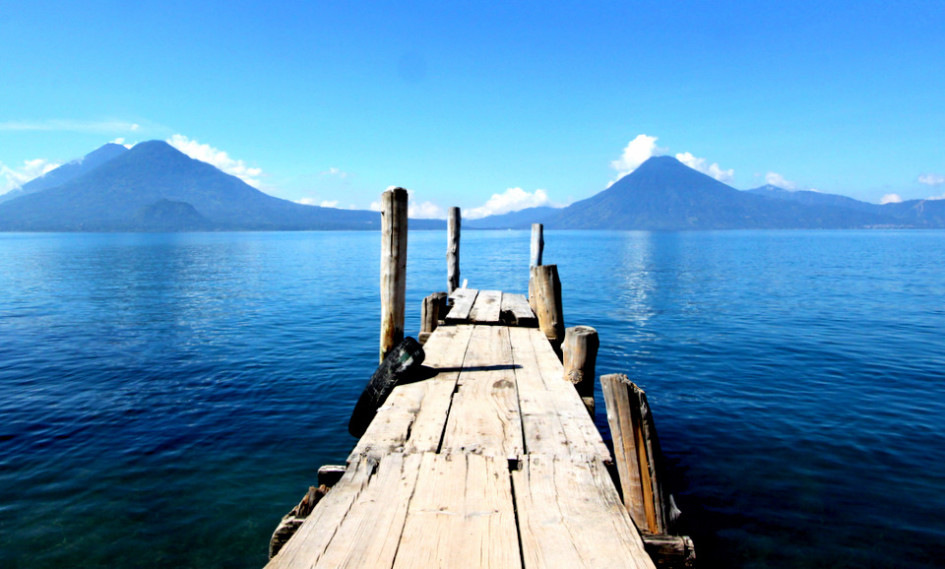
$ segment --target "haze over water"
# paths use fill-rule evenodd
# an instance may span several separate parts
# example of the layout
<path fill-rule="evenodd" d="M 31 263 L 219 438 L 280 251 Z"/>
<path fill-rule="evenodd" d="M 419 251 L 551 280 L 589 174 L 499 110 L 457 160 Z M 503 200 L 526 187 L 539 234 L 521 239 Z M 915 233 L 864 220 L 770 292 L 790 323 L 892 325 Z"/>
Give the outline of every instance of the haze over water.
<path fill-rule="evenodd" d="M 272 529 L 305 492 L 321 464 L 342 463 L 355 441 L 345 430 L 350 409 L 377 363 L 379 234 L 377 232 L 172 234 L 0 234 L 0 567 L 262 567 Z M 703 567 L 935 567 L 945 538 L 945 437 L 940 426 L 945 415 L 945 232 L 769 232 L 546 232 L 545 263 L 557 263 L 563 284 L 566 325 L 594 325 L 602 337 L 597 373 L 625 372 L 647 391 L 682 509 Z M 472 287 L 524 292 L 527 284 L 528 233 L 466 231 L 461 245 L 462 275 Z M 407 331 L 416 336 L 421 297 L 445 287 L 445 233 L 414 231 L 409 238 Z M 607 425 L 598 396 L 598 425 Z"/>

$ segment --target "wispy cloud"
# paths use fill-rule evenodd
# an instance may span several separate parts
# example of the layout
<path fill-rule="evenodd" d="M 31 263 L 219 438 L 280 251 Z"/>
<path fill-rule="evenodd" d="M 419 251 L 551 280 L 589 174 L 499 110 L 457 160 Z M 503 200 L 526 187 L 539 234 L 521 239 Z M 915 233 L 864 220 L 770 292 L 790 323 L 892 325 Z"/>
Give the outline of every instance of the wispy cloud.
<path fill-rule="evenodd" d="M 918 176 L 918 182 L 925 185 L 934 186 L 945 184 L 945 176 L 942 175 L 929 173 Z"/>
<path fill-rule="evenodd" d="M 899 203 L 903 201 L 900 195 L 895 193 L 889 193 L 891 194 L 886 194 L 881 198 L 880 203 L 882 205 L 893 203 Z"/>
<path fill-rule="evenodd" d="M 257 167 L 250 167 L 242 160 L 231 158 L 226 152 L 191 139 L 181 134 L 175 134 L 167 140 L 169 144 L 192 158 L 211 164 L 224 172 L 235 176 L 252 186 L 259 188 L 262 169 Z"/>
<path fill-rule="evenodd" d="M 50 119 L 41 121 L 8 121 L 0 122 L 0 131 L 60 131 L 90 133 L 100 133 L 104 134 L 137 132 L 141 129 L 141 125 L 137 123 L 117 120 L 86 121 L 63 119 Z"/>
<path fill-rule="evenodd" d="M 463 216 L 470 219 L 476 219 L 493 215 L 505 214 L 527 208 L 552 205 L 546 191 L 542 189 L 537 189 L 533 192 L 528 192 L 518 187 L 508 188 L 505 192 L 493 194 L 486 203 L 482 206 L 464 211 Z"/>
<path fill-rule="evenodd" d="M 328 176 L 335 177 L 341 179 L 345 179 L 349 176 L 348 172 L 343 171 L 338 168 L 334 167 L 330 167 L 328 170 L 318 173 L 322 176 Z"/>
<path fill-rule="evenodd" d="M 135 143 L 126 143 L 126 139 L 123 137 L 119 137 L 110 141 L 110 143 L 114 144 L 118 144 L 124 146 L 129 149 L 133 147 Z"/>
<path fill-rule="evenodd" d="M 774 172 L 768 172 L 765 176 L 765 182 L 770 185 L 776 186 L 783 189 L 792 190 L 796 190 L 797 186 L 795 183 L 784 178 L 781 174 Z"/>
<path fill-rule="evenodd" d="M 40 158 L 38 159 L 28 160 L 24 161 L 22 166 L 18 168 L 12 168 L 0 163 L 0 195 L 19 187 L 26 183 L 59 167 L 58 163 L 51 162 L 45 159 Z"/>

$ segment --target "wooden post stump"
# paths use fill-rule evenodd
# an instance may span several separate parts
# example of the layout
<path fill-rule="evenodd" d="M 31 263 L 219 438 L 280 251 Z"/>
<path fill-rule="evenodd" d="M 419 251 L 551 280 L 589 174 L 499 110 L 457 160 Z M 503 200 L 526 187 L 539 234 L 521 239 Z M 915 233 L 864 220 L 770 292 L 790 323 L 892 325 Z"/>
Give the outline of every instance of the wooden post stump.
<path fill-rule="evenodd" d="M 668 533 L 671 503 L 661 484 L 659 474 L 662 469 L 662 458 L 653 418 L 644 392 L 623 374 L 611 374 L 600 377 L 608 421 L 613 438 L 615 459 L 622 489 L 624 503 L 631 517 L 641 531 L 656 534 Z"/>
<path fill-rule="evenodd" d="M 530 302 L 538 319 L 539 327 L 551 343 L 556 353 L 561 357 L 561 344 L 564 338 L 564 324 L 561 294 L 561 286 L 556 265 L 540 265 L 530 268 Z"/>
<path fill-rule="evenodd" d="M 448 231 L 447 264 L 448 282 L 447 293 L 451 294 L 455 289 L 459 288 L 460 278 L 459 258 L 460 250 L 460 231 L 461 225 L 460 208 L 456 207 L 449 208 L 448 225 Z"/>
<path fill-rule="evenodd" d="M 574 326 L 566 329 L 562 350 L 564 370 L 564 379 L 573 384 L 584 402 L 592 418 L 595 412 L 594 390 L 596 357 L 599 347 L 599 339 L 597 331 L 593 328 L 588 326 Z"/>
<path fill-rule="evenodd" d="M 381 193 L 381 233 L 382 245 L 380 278 L 381 298 L 380 361 L 383 361 L 388 352 L 404 338 L 405 294 L 406 286 L 407 236 L 408 225 L 407 206 L 408 197 L 407 190 L 400 188 L 394 188 Z"/>
<path fill-rule="evenodd" d="M 439 322 L 446 313 L 447 293 L 443 292 L 436 292 L 424 298 L 422 305 L 421 322 L 421 329 L 417 340 L 423 345 L 437 327 Z"/>

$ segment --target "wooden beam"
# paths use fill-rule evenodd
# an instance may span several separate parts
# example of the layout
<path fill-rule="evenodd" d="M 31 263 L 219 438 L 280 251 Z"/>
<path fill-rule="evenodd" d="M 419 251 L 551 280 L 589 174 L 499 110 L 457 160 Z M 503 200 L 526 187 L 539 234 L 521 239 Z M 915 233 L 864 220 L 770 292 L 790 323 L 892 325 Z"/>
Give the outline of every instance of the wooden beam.
<path fill-rule="evenodd" d="M 460 208 L 452 206 L 449 210 L 448 222 L 447 247 L 447 262 L 448 284 L 447 290 L 448 294 L 452 294 L 455 289 L 459 288 L 460 278 L 459 258 L 460 252 L 460 233 L 461 223 Z"/>
<path fill-rule="evenodd" d="M 607 411 L 608 420 L 613 438 L 616 461 L 625 505 L 640 530 L 653 534 L 668 533 L 670 502 L 661 484 L 659 473 L 661 469 L 661 455 L 654 422 L 644 392 L 623 374 L 611 374 L 600 377 Z"/>
<path fill-rule="evenodd" d="M 664 535 L 653 535 L 643 534 L 642 537 L 645 550 L 659 569 L 689 569 L 695 567 L 696 557 L 693 543 L 690 537 L 686 536 Z"/>
<path fill-rule="evenodd" d="M 564 379 L 574 384 L 590 414 L 594 417 L 595 405 L 594 396 L 595 372 L 596 359 L 599 346 L 599 339 L 597 331 L 593 328 L 588 326 L 574 326 L 566 329 L 562 350 L 564 370 Z"/>
<path fill-rule="evenodd" d="M 380 277 L 381 299 L 381 319 L 379 360 L 383 361 L 388 352 L 404 338 L 404 331 L 408 219 L 407 210 L 408 193 L 404 188 L 393 188 L 381 193 L 381 234 L 382 244 Z"/>
<path fill-rule="evenodd" d="M 539 327 L 545 334 L 557 354 L 561 357 L 560 347 L 565 333 L 561 294 L 561 285 L 556 265 L 540 265 L 530 268 L 530 303 L 538 319 Z"/>

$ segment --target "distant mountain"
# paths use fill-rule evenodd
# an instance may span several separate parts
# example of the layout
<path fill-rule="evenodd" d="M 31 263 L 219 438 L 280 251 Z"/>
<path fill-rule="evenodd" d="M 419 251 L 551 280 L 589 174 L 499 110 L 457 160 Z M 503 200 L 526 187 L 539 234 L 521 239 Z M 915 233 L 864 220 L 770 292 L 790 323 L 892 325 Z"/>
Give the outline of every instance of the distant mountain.
<path fill-rule="evenodd" d="M 806 205 L 839 207 L 853 210 L 878 214 L 883 214 L 883 206 L 853 199 L 845 196 L 806 190 L 789 190 L 769 184 L 761 187 L 745 191 L 749 193 L 766 197 L 797 202 Z"/>
<path fill-rule="evenodd" d="M 945 200 L 914 200 L 880 205 L 856 200 L 845 196 L 809 191 L 794 191 L 769 185 L 747 191 L 747 192 L 772 198 L 799 202 L 808 205 L 825 205 L 880 215 L 885 221 L 877 226 L 916 228 L 945 228 Z"/>
<path fill-rule="evenodd" d="M 885 221 L 881 215 L 823 205 L 808 205 L 787 200 L 774 199 L 737 190 L 691 168 L 668 155 L 651 158 L 607 189 L 588 199 L 573 204 L 546 221 L 549 228 L 576 229 L 704 230 L 719 229 L 859 228 L 881 224 Z"/>
<path fill-rule="evenodd" d="M 147 231 L 207 229 L 229 230 L 379 229 L 380 215 L 376 212 L 327 208 L 299 204 L 270 196 L 206 163 L 190 158 L 161 140 L 139 144 L 92 169 L 57 186 L 17 197 L 0 205 L 0 231 Z M 417 229 L 446 227 L 442 220 L 410 220 L 410 227 Z"/>
<path fill-rule="evenodd" d="M 509 229 L 527 227 L 534 223 L 542 223 L 559 212 L 560 208 L 542 206 L 538 207 L 528 208 L 504 214 L 490 216 L 483 218 L 462 221 L 463 227 L 475 229 Z"/>
<path fill-rule="evenodd" d="M 83 157 L 63 165 L 37 178 L 28 182 L 22 186 L 0 196 L 0 203 L 25 195 L 62 185 L 91 171 L 103 164 L 127 151 L 127 148 L 120 144 L 109 143 L 88 154 Z"/>

